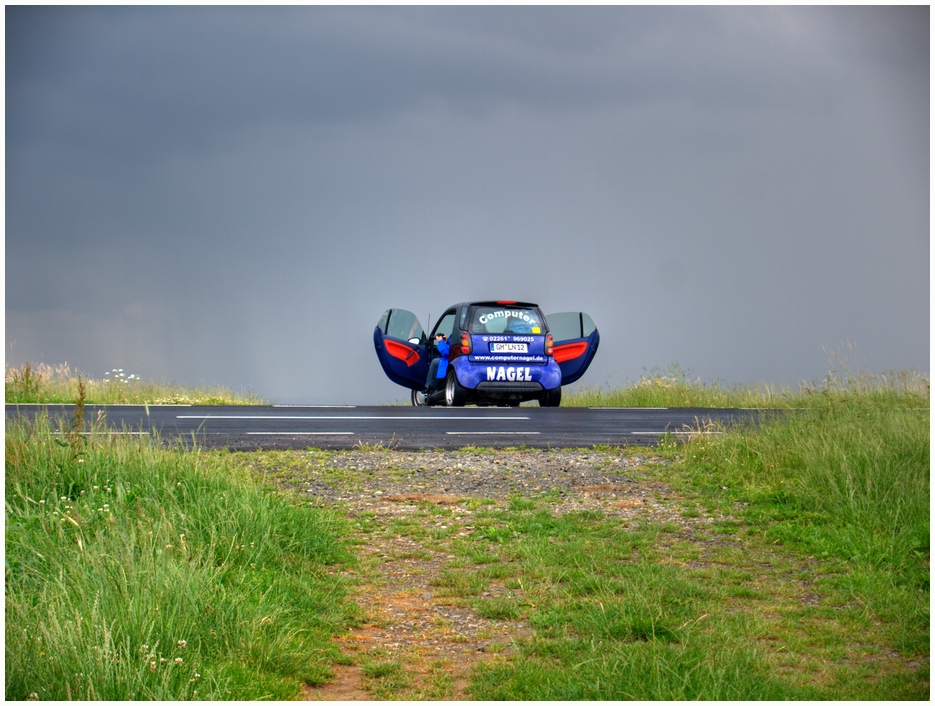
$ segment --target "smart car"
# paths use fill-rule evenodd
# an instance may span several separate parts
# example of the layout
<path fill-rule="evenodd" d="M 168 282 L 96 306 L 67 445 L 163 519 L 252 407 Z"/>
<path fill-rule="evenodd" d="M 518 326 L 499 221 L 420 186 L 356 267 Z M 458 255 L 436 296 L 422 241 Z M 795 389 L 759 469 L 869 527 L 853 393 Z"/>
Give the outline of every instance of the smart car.
<path fill-rule="evenodd" d="M 427 336 L 415 314 L 404 309 L 387 309 L 374 330 L 373 338 L 377 357 L 390 380 L 411 390 L 411 401 L 414 406 L 433 405 L 462 406 L 466 404 L 515 406 L 527 400 L 537 400 L 541 406 L 556 407 L 561 404 L 561 388 L 576 381 L 585 373 L 598 348 L 600 336 L 590 316 L 582 312 L 565 312 L 544 316 L 537 304 L 527 302 L 497 300 L 459 303 L 447 308 Z M 449 343 L 447 374 L 437 391 L 426 391 L 426 380 L 431 361 L 440 355 L 434 343 L 438 335 L 444 335 Z"/>

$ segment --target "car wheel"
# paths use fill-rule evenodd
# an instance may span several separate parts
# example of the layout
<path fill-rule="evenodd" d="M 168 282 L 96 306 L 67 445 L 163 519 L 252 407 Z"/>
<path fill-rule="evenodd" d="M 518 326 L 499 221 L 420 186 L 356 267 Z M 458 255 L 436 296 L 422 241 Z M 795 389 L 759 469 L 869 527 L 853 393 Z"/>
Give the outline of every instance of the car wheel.
<path fill-rule="evenodd" d="M 561 387 L 559 386 L 552 390 L 548 390 L 542 394 L 539 400 L 540 407 L 559 407 L 561 402 Z"/>
<path fill-rule="evenodd" d="M 411 400 L 412 406 L 427 406 L 426 396 L 425 393 L 419 390 L 412 390 L 411 395 Z"/>
<path fill-rule="evenodd" d="M 458 381 L 455 373 L 452 368 L 448 373 L 446 380 L 445 393 L 445 401 L 447 406 L 452 407 L 459 407 L 464 406 L 467 394 L 465 389 Z"/>

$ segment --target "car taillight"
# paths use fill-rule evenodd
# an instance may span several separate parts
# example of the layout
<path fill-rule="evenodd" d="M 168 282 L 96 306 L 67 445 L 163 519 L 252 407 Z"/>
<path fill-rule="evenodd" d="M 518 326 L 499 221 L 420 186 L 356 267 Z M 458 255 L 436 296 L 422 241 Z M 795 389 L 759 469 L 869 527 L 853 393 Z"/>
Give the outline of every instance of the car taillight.
<path fill-rule="evenodd" d="M 551 333 L 546 335 L 545 348 L 545 352 L 547 356 L 553 355 L 553 338 Z"/>
<path fill-rule="evenodd" d="M 461 354 L 470 354 L 472 351 L 472 343 L 470 335 L 466 332 L 461 333 Z"/>

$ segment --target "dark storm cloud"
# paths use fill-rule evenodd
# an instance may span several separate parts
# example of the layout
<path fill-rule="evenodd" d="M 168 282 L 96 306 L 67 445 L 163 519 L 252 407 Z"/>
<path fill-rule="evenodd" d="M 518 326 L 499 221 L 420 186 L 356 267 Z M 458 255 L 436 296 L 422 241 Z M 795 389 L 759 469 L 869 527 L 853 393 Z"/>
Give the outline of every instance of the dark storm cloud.
<path fill-rule="evenodd" d="M 387 115 L 439 101 L 460 110 L 482 112 L 505 103 L 529 104 L 552 110 L 585 109 L 594 104 L 675 98 L 695 103 L 782 101 L 801 88 L 800 75 L 787 73 L 813 57 L 795 58 L 800 43 L 779 10 L 744 19 L 751 12 L 739 9 L 727 20 L 704 9 L 632 9 L 623 14 L 616 8 L 542 8 L 533 16 L 524 8 L 426 10 L 302 8 L 13 8 L 8 8 L 8 122 L 19 140 L 41 140 L 54 130 L 62 141 L 77 142 L 90 151 L 113 149 L 124 159 L 176 150 L 198 151 L 214 147 L 231 133 L 257 124 L 384 120 Z M 816 96 L 829 86 L 818 73 L 811 91 Z M 900 51 L 885 45 L 882 60 L 898 60 Z M 766 31 L 779 26 L 778 36 Z"/>
<path fill-rule="evenodd" d="M 307 8 L 243 9 L 137 8 L 10 8 L 8 88 L 14 129 L 26 139 L 46 134 L 50 128 L 61 129 L 62 138 L 87 140 L 88 149 L 114 144 L 130 150 L 202 150 L 232 131 L 267 122 L 378 121 L 391 113 L 418 106 L 423 100 L 450 100 L 482 110 L 493 100 L 522 97 L 566 103 L 569 96 L 582 98 L 601 89 L 576 80 L 582 73 L 557 61 L 562 56 L 545 47 L 531 54 L 507 39 L 482 41 L 455 31 L 452 22 L 419 22 L 415 11 Z"/>
<path fill-rule="evenodd" d="M 391 304 L 434 315 L 457 298 L 505 296 L 538 300 L 548 309 L 582 307 L 595 316 L 606 341 L 586 384 L 675 359 L 707 376 L 733 380 L 814 378 L 823 372 L 821 347 L 854 340 L 872 368 L 928 366 L 929 23 L 927 7 L 741 8 L 372 8 L 6 7 L 6 219 L 8 360 L 70 361 L 92 370 L 133 365 L 145 376 L 243 385 L 282 401 L 383 401 L 397 394 L 376 365 L 368 335 L 381 311 Z"/>

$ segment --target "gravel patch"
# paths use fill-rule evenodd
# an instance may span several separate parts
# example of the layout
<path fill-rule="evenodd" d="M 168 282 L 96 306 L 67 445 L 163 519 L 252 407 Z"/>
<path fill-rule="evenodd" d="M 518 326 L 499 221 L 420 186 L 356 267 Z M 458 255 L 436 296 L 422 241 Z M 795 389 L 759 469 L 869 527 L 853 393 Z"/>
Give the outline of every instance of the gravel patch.
<path fill-rule="evenodd" d="M 525 449 L 491 452 L 470 450 L 410 452 L 390 450 L 339 452 L 323 459 L 312 455 L 305 467 L 292 468 L 285 484 L 303 493 L 313 504 L 330 505 L 339 504 L 349 508 L 372 508 L 374 503 L 431 501 L 440 504 L 453 504 L 465 499 L 478 498 L 501 501 L 514 497 L 546 496 L 555 503 L 554 511 L 561 512 L 611 504 L 615 501 L 651 506 L 656 496 L 669 494 L 664 484 L 648 480 L 643 468 L 647 463 L 666 464 L 664 460 L 646 455 L 628 455 L 610 451 Z M 263 468 L 265 473 L 276 475 L 277 468 Z M 303 452 L 294 452 L 300 459 Z"/>

